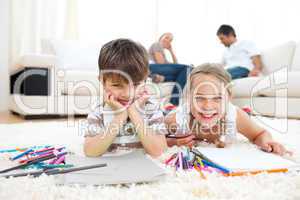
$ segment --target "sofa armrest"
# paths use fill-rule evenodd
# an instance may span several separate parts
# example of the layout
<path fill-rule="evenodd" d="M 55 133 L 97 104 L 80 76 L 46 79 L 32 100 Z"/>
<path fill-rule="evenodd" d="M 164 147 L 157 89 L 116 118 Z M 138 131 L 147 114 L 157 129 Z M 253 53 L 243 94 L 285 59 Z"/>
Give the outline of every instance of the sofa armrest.
<path fill-rule="evenodd" d="M 57 65 L 57 56 L 48 54 L 24 54 L 19 60 L 17 64 L 20 67 L 30 67 L 47 68 L 51 68 Z"/>
<path fill-rule="evenodd" d="M 49 68 L 31 67 L 23 67 L 23 68 L 14 73 L 10 74 L 10 94 L 17 94 L 33 96 L 50 96 L 51 84 L 50 82 L 51 78 L 51 71 Z"/>

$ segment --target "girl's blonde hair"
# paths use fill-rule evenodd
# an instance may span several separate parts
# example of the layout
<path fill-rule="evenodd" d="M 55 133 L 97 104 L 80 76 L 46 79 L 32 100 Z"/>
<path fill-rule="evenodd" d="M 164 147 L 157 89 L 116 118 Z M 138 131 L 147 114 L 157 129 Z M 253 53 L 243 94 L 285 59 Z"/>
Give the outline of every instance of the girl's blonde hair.
<path fill-rule="evenodd" d="M 227 90 L 230 95 L 232 94 L 232 88 L 231 84 L 232 78 L 231 80 L 231 75 L 225 70 L 223 65 L 218 63 L 204 63 L 194 68 L 191 72 L 188 79 L 190 83 L 191 83 L 193 79 L 196 75 L 201 74 L 211 75 L 215 77 L 219 80 L 223 82 L 223 83 L 226 87 Z M 189 87 L 191 87 L 190 85 Z"/>

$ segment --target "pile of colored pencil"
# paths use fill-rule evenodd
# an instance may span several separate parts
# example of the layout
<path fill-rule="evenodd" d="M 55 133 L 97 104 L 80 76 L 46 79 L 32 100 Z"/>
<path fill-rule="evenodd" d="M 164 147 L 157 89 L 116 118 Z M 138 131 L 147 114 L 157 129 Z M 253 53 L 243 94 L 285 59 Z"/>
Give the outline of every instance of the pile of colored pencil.
<path fill-rule="evenodd" d="M 254 175 L 262 173 L 285 173 L 289 171 L 289 170 L 285 168 L 275 169 L 264 170 L 244 171 L 232 171 L 216 163 L 208 158 L 199 151 L 200 150 L 195 149 L 189 150 L 191 149 L 183 149 L 173 155 L 165 161 L 165 164 L 170 166 L 175 167 L 176 170 L 197 170 L 202 178 L 206 179 L 205 173 L 217 173 L 227 177 L 243 176 Z"/>
<path fill-rule="evenodd" d="M 37 146 L 26 148 L 16 148 L 12 149 L 0 150 L 0 153 L 8 153 L 13 154 L 10 158 L 11 161 L 14 161 L 19 163 L 22 169 L 34 168 L 39 169 L 60 168 L 65 168 L 74 166 L 72 165 L 66 165 L 65 158 L 66 153 L 67 155 L 66 148 L 64 147 L 56 147 L 48 145 L 46 146 Z"/>
<path fill-rule="evenodd" d="M 75 167 L 71 164 L 66 164 L 65 159 L 66 154 L 67 156 L 66 147 L 56 147 L 47 145 L 49 146 L 36 146 L 28 148 L 19 148 L 0 150 L 0 153 L 5 153 L 14 154 L 9 158 L 13 162 L 17 162 L 17 165 L 1 170 L 0 171 L 0 177 L 6 177 L 4 178 L 15 177 L 20 177 L 27 176 L 38 177 L 43 174 L 50 175 L 64 174 L 72 172 L 105 167 L 108 165 L 105 163 L 101 163 L 99 164 Z M 7 174 L 9 172 L 20 169 L 27 169 L 32 168 L 37 170 L 25 170 L 20 172 Z"/>
<path fill-rule="evenodd" d="M 187 148 L 179 151 L 180 152 L 175 153 L 165 160 L 165 164 L 169 166 L 173 167 L 177 170 L 197 170 L 200 174 L 202 178 L 205 178 L 204 174 L 207 173 L 219 173 L 223 175 L 230 173 L 230 171 L 224 167 L 221 166 L 215 163 L 207 158 L 199 152 L 196 151 L 198 150 L 191 150 Z"/>

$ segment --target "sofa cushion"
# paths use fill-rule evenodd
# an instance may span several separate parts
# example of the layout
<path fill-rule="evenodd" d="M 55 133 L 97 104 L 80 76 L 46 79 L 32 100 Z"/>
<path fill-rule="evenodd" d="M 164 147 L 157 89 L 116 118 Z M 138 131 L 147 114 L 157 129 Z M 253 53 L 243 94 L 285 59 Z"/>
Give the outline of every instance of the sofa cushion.
<path fill-rule="evenodd" d="M 269 76 L 270 83 L 271 83 L 270 87 L 268 87 L 259 91 L 258 94 L 259 96 L 276 97 L 284 97 L 286 96 L 290 98 L 294 97 L 299 98 L 300 96 L 300 92 L 299 88 L 300 82 L 300 71 L 295 71 L 291 72 L 292 71 L 288 72 L 275 73 L 274 76 Z"/>
<path fill-rule="evenodd" d="M 267 50 L 262 51 L 261 56 L 263 64 L 263 74 L 266 75 L 285 67 L 289 67 L 287 68 L 290 69 L 295 51 L 296 43 L 292 41 L 290 41 L 272 48 Z"/>
<path fill-rule="evenodd" d="M 159 98 L 168 97 L 170 97 L 171 94 L 174 86 L 176 84 L 173 82 L 163 82 L 165 83 L 154 84 L 156 83 L 151 83 L 147 85 L 147 88 L 150 94 L 154 95 Z"/>
<path fill-rule="evenodd" d="M 258 91 L 261 90 L 261 89 L 269 86 L 269 84 L 265 79 L 264 77 L 246 77 L 248 78 L 237 79 L 233 81 L 232 82 L 233 97 L 235 98 L 240 97 L 245 97 L 256 96 L 258 95 Z"/>
<path fill-rule="evenodd" d="M 58 77 L 57 75 L 58 81 L 62 82 L 61 90 L 61 94 L 67 95 L 84 96 L 91 96 L 99 95 L 100 88 L 100 84 L 98 80 L 98 73 L 97 71 L 89 70 L 62 70 L 58 72 Z"/>
<path fill-rule="evenodd" d="M 63 69 L 71 70 L 75 69 L 78 70 L 94 70 L 98 69 L 98 59 L 101 46 L 100 43 L 92 43 L 82 42 L 67 40 L 51 40 L 52 48 L 54 53 L 57 57 L 58 62 L 57 67 Z"/>
<path fill-rule="evenodd" d="M 293 58 L 291 69 L 291 71 L 300 71 L 300 42 L 298 43 L 297 44 L 295 50 L 295 52 Z"/>

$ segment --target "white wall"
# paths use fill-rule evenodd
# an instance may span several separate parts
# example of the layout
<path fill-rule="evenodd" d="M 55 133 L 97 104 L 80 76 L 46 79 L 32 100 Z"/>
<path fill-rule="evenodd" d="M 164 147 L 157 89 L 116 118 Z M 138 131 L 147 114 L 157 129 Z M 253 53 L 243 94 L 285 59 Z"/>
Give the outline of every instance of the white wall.
<path fill-rule="evenodd" d="M 103 43 L 118 37 L 128 37 L 141 42 L 144 46 L 149 47 L 163 32 L 172 32 L 174 36 L 173 44 L 178 60 L 182 63 L 198 65 L 204 62 L 216 62 L 221 60 L 222 55 L 224 48 L 220 43 L 216 35 L 217 30 L 222 23 L 230 24 L 235 28 L 239 40 L 245 39 L 254 41 L 259 49 L 263 50 L 291 40 L 299 41 L 300 31 L 299 21 L 300 17 L 300 1 L 296 0 L 225 0 L 155 0 L 128 0 L 124 1 L 116 0 L 88 0 L 78 0 L 79 4 L 78 10 L 79 28 L 79 35 L 80 39 L 84 40 L 88 39 L 98 41 Z"/>
<path fill-rule="evenodd" d="M 9 0 L 1 0 L 0 3 L 0 56 L 0 111 L 3 111 L 8 109 L 8 105 L 9 85 L 9 79 L 8 75 L 9 67 L 9 18 L 10 4 Z"/>

